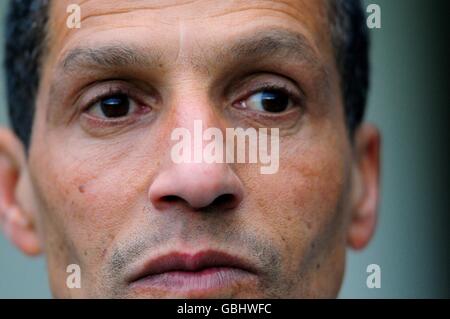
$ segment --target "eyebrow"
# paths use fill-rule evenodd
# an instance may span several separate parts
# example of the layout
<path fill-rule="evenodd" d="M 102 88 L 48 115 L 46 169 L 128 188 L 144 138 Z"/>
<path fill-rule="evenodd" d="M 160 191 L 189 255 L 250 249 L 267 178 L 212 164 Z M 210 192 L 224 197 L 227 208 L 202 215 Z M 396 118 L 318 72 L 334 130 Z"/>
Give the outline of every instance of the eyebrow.
<path fill-rule="evenodd" d="M 65 55 L 59 65 L 64 71 L 72 71 L 78 68 L 85 68 L 96 67 L 111 68 L 133 66 L 145 66 L 158 64 L 162 56 L 160 52 L 155 50 L 145 50 L 141 47 L 137 47 L 133 45 L 127 45 L 119 43 L 95 47 L 78 47 L 71 50 Z"/>
<path fill-rule="evenodd" d="M 260 31 L 246 35 L 236 40 L 231 40 L 231 45 L 225 46 L 222 44 L 206 50 L 216 63 L 223 63 L 225 57 L 232 57 L 235 61 L 244 60 L 253 60 L 266 59 L 271 57 L 295 59 L 299 61 L 305 61 L 314 66 L 319 66 L 319 61 L 317 55 L 307 39 L 303 34 L 296 32 L 283 29 L 260 30 Z M 71 71 L 81 68 L 101 67 L 106 68 L 112 68 L 132 66 L 152 66 L 160 64 L 163 55 L 161 51 L 153 48 L 147 49 L 141 46 L 137 46 L 133 44 L 118 43 L 94 47 L 78 47 L 71 50 L 65 55 L 59 65 L 63 71 Z M 195 61 L 194 65 L 198 66 L 208 64 L 205 54 L 202 54 L 198 57 L 194 57 Z"/>

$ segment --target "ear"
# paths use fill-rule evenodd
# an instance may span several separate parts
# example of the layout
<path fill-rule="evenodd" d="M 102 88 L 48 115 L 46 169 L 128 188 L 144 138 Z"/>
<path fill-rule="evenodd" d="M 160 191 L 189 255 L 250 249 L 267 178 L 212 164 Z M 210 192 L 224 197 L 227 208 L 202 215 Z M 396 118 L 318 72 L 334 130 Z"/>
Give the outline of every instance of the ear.
<path fill-rule="evenodd" d="M 37 231 L 34 217 L 29 211 L 25 211 L 24 207 L 21 202 L 28 200 L 27 195 L 23 194 L 21 185 L 27 184 L 24 179 L 28 178 L 25 152 L 22 144 L 14 134 L 8 129 L 0 128 L 0 225 L 5 235 L 10 241 L 27 255 L 38 255 L 41 251 L 41 247 Z M 21 194 L 20 201 L 18 197 L 19 192 Z"/>
<path fill-rule="evenodd" d="M 373 236 L 376 224 L 378 211 L 379 193 L 380 161 L 380 150 L 381 138 L 378 129 L 372 125 L 363 123 L 355 133 L 352 176 L 351 207 L 351 217 L 349 226 L 347 239 L 348 245 L 354 249 L 361 249 L 365 247 Z"/>

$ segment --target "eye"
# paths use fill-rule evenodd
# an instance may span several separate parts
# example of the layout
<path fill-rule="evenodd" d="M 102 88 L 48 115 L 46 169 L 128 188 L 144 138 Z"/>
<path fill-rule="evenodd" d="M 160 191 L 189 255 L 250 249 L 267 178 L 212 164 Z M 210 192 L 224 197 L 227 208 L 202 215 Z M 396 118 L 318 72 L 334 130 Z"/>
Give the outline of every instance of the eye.
<path fill-rule="evenodd" d="M 293 102 L 290 96 L 290 94 L 280 89 L 266 89 L 253 94 L 246 99 L 240 102 L 241 107 L 263 112 L 275 113 L 279 113 L 283 112 L 292 107 Z"/>
<path fill-rule="evenodd" d="M 131 113 L 135 112 L 138 107 L 134 101 L 132 101 L 128 95 L 119 93 L 120 94 L 115 94 L 104 97 L 94 104 L 89 108 L 88 113 L 98 117 L 110 119 L 126 117 Z"/>

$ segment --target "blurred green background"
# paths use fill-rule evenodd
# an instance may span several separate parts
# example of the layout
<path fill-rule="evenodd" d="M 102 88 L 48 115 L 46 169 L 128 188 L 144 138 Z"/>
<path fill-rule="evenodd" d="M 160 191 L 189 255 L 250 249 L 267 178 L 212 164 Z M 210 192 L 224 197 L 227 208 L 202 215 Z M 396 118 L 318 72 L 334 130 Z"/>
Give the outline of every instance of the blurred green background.
<path fill-rule="evenodd" d="M 372 242 L 364 252 L 349 252 L 346 273 L 340 298 L 415 298 L 450 297 L 449 252 L 449 216 L 448 169 L 449 165 L 447 127 L 449 120 L 449 31 L 448 22 L 450 1 L 442 0 L 380 0 L 364 2 L 380 4 L 382 14 L 382 28 L 371 30 L 372 42 L 372 82 L 367 119 L 377 124 L 383 135 L 382 199 L 378 229 Z M 0 298 L 50 298 L 44 258 L 25 258 L 0 234 Z M 368 289 L 366 285 L 366 266 L 373 263 L 381 266 L 381 289 Z M 0 87 L 0 123 L 7 126 L 4 75 L 1 70 Z M 4 41 L 3 24 L 7 1 L 1 0 L 0 5 L 0 42 Z"/>

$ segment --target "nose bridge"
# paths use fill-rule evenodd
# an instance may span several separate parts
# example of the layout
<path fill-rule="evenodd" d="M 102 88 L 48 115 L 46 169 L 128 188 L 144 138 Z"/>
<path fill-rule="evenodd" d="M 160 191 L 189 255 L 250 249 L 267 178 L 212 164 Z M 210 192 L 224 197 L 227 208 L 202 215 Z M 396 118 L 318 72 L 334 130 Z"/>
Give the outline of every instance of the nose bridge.
<path fill-rule="evenodd" d="M 172 156 L 172 150 L 168 150 L 168 158 L 157 174 L 149 189 L 149 199 L 157 209 L 163 210 L 173 205 L 182 203 L 192 209 L 200 209 L 219 202 L 229 208 L 235 207 L 243 198 L 243 185 L 231 166 L 224 161 L 205 162 L 202 155 L 198 158 L 195 154 L 203 154 L 206 145 L 213 141 L 202 138 L 205 130 L 211 128 L 217 129 L 224 134 L 225 126 L 219 115 L 209 103 L 204 92 L 190 90 L 191 94 L 184 99 L 180 98 L 183 94 L 179 95 L 172 107 L 171 118 L 170 122 L 172 131 L 181 129 L 183 133 L 183 141 L 188 149 L 191 156 L 181 162 L 175 161 Z M 181 140 L 171 142 L 171 149 L 182 142 Z M 214 141 L 223 144 L 223 138 L 219 138 Z M 179 92 L 185 91 L 180 88 Z"/>
<path fill-rule="evenodd" d="M 180 103 L 176 106 L 174 112 L 173 129 L 180 128 L 187 129 L 192 136 L 199 133 L 200 127 L 202 131 L 201 135 L 205 129 L 214 127 L 224 131 L 223 125 L 220 120 L 214 109 L 210 106 L 208 102 L 204 101 L 194 101 L 196 100 L 185 103 Z"/>

